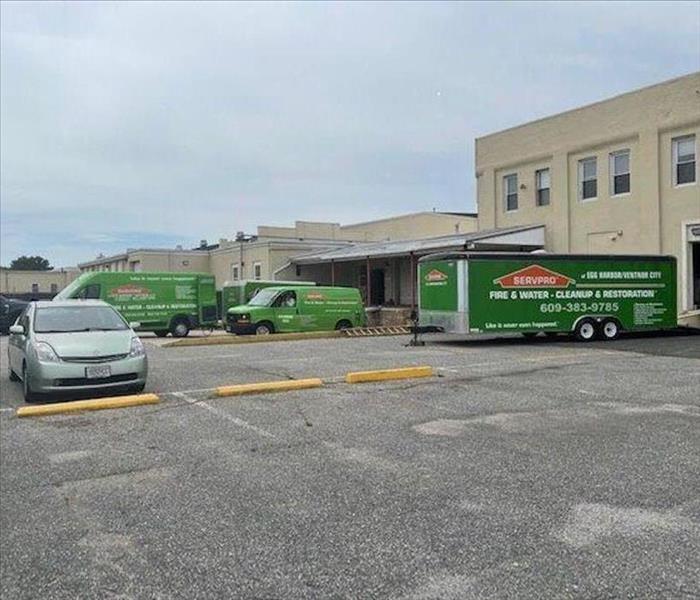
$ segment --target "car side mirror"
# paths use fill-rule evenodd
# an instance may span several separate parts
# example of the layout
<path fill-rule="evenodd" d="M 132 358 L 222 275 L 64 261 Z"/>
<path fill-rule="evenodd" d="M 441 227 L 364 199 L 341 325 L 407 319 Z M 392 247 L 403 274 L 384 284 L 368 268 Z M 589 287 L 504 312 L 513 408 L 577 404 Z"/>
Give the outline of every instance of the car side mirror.
<path fill-rule="evenodd" d="M 130 322 L 129 324 L 130 328 L 135 330 L 141 326 L 141 323 L 139 322 Z"/>
<path fill-rule="evenodd" d="M 24 335 L 25 331 L 24 326 L 20 325 L 11 325 L 9 329 L 9 333 L 15 335 Z"/>

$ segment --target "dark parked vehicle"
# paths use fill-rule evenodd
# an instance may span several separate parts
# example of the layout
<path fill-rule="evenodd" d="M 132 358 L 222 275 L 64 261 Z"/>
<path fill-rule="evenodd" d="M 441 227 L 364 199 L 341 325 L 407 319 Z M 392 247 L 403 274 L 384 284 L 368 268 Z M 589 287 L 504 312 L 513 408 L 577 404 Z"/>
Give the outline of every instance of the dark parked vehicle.
<path fill-rule="evenodd" d="M 10 298 L 0 295 L 0 334 L 8 334 L 9 328 L 13 324 L 24 309 L 27 306 L 28 302 Z"/>

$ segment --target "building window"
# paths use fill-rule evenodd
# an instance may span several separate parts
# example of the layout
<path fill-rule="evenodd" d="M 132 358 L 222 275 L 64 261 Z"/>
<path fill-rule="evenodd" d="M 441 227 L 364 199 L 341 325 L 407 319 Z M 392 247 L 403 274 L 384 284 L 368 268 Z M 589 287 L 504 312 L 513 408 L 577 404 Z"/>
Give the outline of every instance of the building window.
<path fill-rule="evenodd" d="M 52 295 L 54 295 L 58 293 L 58 285 L 55 283 L 51 283 L 50 286 L 50 290 Z"/>
<path fill-rule="evenodd" d="M 232 280 L 237 282 L 240 278 L 240 267 L 238 263 L 233 265 L 232 266 Z"/>
<path fill-rule="evenodd" d="M 597 159 L 595 157 L 579 160 L 579 196 L 580 200 L 589 200 L 597 198 Z"/>
<path fill-rule="evenodd" d="M 37 283 L 32 283 L 31 286 L 31 293 L 34 294 L 38 294 L 39 292 L 39 284 Z"/>
<path fill-rule="evenodd" d="M 254 278 L 255 280 L 259 280 L 262 278 L 261 274 L 262 270 L 261 267 L 261 263 L 257 262 L 253 264 L 253 270 Z"/>
<path fill-rule="evenodd" d="M 550 173 L 549 169 L 543 169 L 535 171 L 536 195 L 536 206 L 546 206 L 550 204 Z"/>
<path fill-rule="evenodd" d="M 630 150 L 621 150 L 610 155 L 611 195 L 619 195 L 629 193 L 631 188 L 630 183 Z"/>
<path fill-rule="evenodd" d="M 678 185 L 691 184 L 696 182 L 696 159 L 695 136 L 693 135 L 673 139 L 672 143 L 673 147 L 673 163 L 674 185 Z"/>
<path fill-rule="evenodd" d="M 504 200 L 505 212 L 518 210 L 518 195 L 517 191 L 518 181 L 517 174 L 506 175 L 503 179 L 504 191 Z"/>

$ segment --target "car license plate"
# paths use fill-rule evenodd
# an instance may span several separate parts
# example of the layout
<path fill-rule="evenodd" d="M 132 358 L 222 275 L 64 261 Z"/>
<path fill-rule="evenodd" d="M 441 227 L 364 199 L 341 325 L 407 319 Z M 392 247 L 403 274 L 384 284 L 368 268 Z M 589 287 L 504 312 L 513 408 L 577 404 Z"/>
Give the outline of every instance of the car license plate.
<path fill-rule="evenodd" d="M 106 378 L 111 376 L 111 367 L 108 365 L 97 365 L 95 366 L 89 366 L 85 368 L 86 378 L 91 379 Z"/>

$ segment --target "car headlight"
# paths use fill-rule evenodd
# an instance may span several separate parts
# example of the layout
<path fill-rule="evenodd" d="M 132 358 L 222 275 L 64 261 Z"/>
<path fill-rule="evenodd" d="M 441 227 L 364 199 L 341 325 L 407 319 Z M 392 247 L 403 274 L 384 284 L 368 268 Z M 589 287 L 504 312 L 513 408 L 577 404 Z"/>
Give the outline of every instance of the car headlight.
<path fill-rule="evenodd" d="M 42 342 L 37 342 L 34 347 L 36 353 L 37 359 L 41 362 L 59 362 L 60 360 L 58 356 L 52 347 L 48 343 Z"/>
<path fill-rule="evenodd" d="M 139 337 L 133 337 L 131 340 L 131 346 L 129 354 L 129 357 L 137 357 L 145 355 L 145 350 L 144 346 Z"/>

